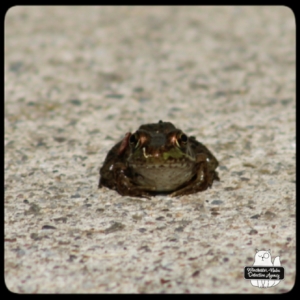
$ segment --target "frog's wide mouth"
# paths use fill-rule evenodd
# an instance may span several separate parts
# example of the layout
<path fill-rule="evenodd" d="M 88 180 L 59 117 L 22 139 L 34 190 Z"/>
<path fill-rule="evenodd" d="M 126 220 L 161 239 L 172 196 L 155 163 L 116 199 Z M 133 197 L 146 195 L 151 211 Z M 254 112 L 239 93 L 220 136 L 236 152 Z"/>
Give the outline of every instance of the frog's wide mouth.
<path fill-rule="evenodd" d="M 158 151 L 159 150 L 155 151 L 147 152 L 145 146 L 131 155 L 128 161 L 131 166 L 146 165 L 144 164 L 155 167 L 157 166 L 160 167 L 180 166 L 184 166 L 190 163 L 195 163 L 195 158 L 177 148 L 173 148 L 167 151 L 162 152 Z"/>

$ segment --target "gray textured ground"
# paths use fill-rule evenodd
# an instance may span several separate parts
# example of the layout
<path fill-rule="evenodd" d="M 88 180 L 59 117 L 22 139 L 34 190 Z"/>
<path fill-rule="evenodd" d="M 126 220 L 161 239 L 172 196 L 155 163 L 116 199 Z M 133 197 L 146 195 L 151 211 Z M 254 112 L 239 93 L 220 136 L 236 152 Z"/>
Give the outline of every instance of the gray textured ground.
<path fill-rule="evenodd" d="M 292 11 L 283 7 L 15 7 L 8 11 L 5 21 L 5 283 L 11 291 L 22 293 L 66 292 L 177 293 L 274 293 L 290 291 L 295 281 L 295 22 Z M 109 189 L 97 189 L 98 172 L 108 150 L 128 131 L 134 131 L 143 123 L 161 120 L 170 121 L 208 146 L 220 162 L 219 173 L 221 181 L 205 192 L 178 198 L 160 196 L 147 200 L 124 197 Z M 243 278 L 243 267 L 253 264 L 256 249 L 271 249 L 273 258 L 280 256 L 286 279 L 271 289 L 259 289 Z"/>

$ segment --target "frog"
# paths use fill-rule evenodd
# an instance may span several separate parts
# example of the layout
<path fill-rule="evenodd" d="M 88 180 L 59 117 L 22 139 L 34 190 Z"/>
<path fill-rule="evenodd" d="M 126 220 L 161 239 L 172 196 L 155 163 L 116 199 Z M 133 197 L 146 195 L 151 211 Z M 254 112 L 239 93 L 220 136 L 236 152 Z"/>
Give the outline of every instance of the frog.
<path fill-rule="evenodd" d="M 127 132 L 122 140 L 112 147 L 109 151 L 100 170 L 100 177 L 98 187 L 106 187 L 117 191 L 120 195 L 125 196 L 148 198 L 160 194 L 165 194 L 171 197 L 177 197 L 191 194 L 206 190 L 212 187 L 214 180 L 220 180 L 216 169 L 220 163 L 208 148 L 197 140 L 194 136 L 189 136 L 180 129 L 176 128 L 171 122 L 164 122 L 160 120 L 158 123 L 152 123 L 141 125 L 135 133 Z"/>

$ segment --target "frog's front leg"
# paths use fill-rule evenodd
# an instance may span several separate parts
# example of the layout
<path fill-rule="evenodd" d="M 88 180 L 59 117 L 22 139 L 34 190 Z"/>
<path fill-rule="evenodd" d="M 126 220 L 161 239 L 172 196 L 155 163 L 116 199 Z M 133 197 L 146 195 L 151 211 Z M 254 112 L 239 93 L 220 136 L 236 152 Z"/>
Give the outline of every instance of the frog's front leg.
<path fill-rule="evenodd" d="M 211 187 L 215 175 L 209 169 L 207 161 L 207 155 L 203 153 L 197 155 L 197 161 L 198 162 L 195 167 L 196 169 L 196 176 L 193 181 L 189 182 L 186 186 L 170 194 L 171 197 L 175 197 L 189 194 L 199 192 L 205 190 L 209 187 Z"/>
<path fill-rule="evenodd" d="M 144 191 L 143 187 L 138 186 L 133 183 L 131 179 L 132 173 L 131 175 L 129 170 L 127 166 L 123 163 L 116 163 L 114 166 L 114 176 L 116 185 L 116 189 L 121 195 L 125 196 L 125 195 L 129 196 L 150 198 L 150 194 Z"/>

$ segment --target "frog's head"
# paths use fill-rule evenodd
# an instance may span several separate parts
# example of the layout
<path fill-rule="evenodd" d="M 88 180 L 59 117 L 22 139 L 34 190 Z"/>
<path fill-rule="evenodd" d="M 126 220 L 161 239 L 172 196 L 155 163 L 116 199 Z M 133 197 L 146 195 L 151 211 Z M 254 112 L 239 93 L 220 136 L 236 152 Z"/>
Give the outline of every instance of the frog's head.
<path fill-rule="evenodd" d="M 168 165 L 174 163 L 180 163 L 186 161 L 195 162 L 195 156 L 190 146 L 188 136 L 179 129 L 176 129 L 172 123 L 160 121 L 160 122 L 153 124 L 142 125 L 134 134 L 127 133 L 120 148 L 122 150 L 127 148 L 128 160 L 129 164 L 138 164 L 161 165 Z"/>

